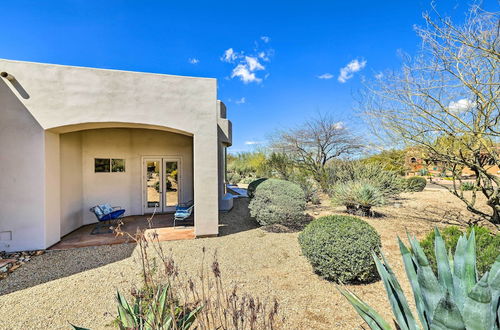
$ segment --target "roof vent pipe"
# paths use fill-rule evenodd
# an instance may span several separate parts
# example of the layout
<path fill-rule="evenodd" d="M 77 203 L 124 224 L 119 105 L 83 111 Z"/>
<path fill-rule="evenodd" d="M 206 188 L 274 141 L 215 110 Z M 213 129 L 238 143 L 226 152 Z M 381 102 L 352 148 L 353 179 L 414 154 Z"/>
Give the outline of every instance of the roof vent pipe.
<path fill-rule="evenodd" d="M 15 79 L 15 77 L 10 74 L 6 72 L 2 72 L 1 71 L 0 76 L 10 81 L 14 81 Z"/>

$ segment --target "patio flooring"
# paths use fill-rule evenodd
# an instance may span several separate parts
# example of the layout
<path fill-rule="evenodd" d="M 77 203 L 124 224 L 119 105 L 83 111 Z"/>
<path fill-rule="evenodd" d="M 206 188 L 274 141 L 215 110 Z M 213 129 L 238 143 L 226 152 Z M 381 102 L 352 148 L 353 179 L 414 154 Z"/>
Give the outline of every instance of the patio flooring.
<path fill-rule="evenodd" d="M 146 230 L 146 234 L 151 231 L 155 230 L 159 241 L 182 240 L 195 238 L 193 217 L 185 221 L 177 223 L 175 229 L 173 226 L 173 214 L 156 214 L 153 219 L 150 227 L 147 220 L 148 216 L 129 216 L 122 219 L 123 224 L 121 230 L 131 235 L 135 234 L 138 228 L 140 229 L 151 228 Z M 91 235 L 90 234 L 97 224 L 91 224 L 83 226 L 61 238 L 61 241 L 49 248 L 49 250 L 57 250 L 86 247 L 90 246 L 109 245 L 127 243 L 132 243 L 133 241 L 127 234 L 118 236 L 114 233 L 108 233 Z"/>

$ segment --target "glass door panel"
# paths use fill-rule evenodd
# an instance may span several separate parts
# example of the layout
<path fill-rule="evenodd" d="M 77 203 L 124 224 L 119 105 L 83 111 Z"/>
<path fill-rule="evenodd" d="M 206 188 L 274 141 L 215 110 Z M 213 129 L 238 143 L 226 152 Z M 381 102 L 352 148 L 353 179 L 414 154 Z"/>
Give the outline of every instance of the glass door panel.
<path fill-rule="evenodd" d="M 176 161 L 164 160 L 164 172 L 165 194 L 165 207 L 169 208 L 174 207 L 179 204 L 179 188 L 178 179 L 179 175 L 178 168 L 178 162 Z"/>
<path fill-rule="evenodd" d="M 152 212 L 156 206 L 156 210 L 161 212 L 162 200 L 162 188 L 160 174 L 161 176 L 161 160 L 160 159 L 156 160 L 145 160 L 146 172 L 146 204 L 145 206 L 147 211 Z"/>

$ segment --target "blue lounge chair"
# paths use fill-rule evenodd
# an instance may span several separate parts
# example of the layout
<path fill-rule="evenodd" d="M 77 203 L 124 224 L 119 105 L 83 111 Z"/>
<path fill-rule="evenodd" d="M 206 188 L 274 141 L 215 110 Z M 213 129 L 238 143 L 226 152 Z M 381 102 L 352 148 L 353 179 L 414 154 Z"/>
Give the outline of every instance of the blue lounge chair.
<path fill-rule="evenodd" d="M 181 204 L 176 205 L 176 210 L 174 216 L 174 228 L 176 224 L 176 221 L 184 221 L 188 219 L 192 214 L 192 213 L 194 206 L 193 201 L 189 201 L 189 202 Z"/>
<path fill-rule="evenodd" d="M 90 212 L 94 213 L 99 222 L 97 226 L 93 229 L 91 233 L 92 235 L 97 234 L 110 233 L 114 231 L 111 228 L 111 222 L 116 221 L 124 215 L 125 210 L 118 206 L 114 207 L 110 206 L 110 204 L 101 204 L 90 208 Z M 101 232 L 100 229 L 106 226 L 109 228 L 105 232 Z M 105 223 L 107 220 L 107 226 Z"/>

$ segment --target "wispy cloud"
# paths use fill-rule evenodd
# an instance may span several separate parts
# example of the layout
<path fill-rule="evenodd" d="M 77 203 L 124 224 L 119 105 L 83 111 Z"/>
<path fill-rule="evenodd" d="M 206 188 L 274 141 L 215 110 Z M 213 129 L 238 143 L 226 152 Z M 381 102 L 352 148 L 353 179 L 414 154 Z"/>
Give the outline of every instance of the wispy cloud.
<path fill-rule="evenodd" d="M 241 97 L 240 99 L 235 100 L 235 104 L 242 104 L 246 103 L 246 99 L 245 97 Z"/>
<path fill-rule="evenodd" d="M 338 78 L 338 82 L 344 83 L 353 77 L 355 72 L 356 73 L 365 68 L 367 62 L 368 61 L 364 60 L 359 61 L 358 59 L 355 59 L 350 62 L 344 67 L 340 69 L 340 74 Z"/>
<path fill-rule="evenodd" d="M 227 49 L 220 58 L 223 62 L 235 64 L 235 66 L 232 70 L 230 78 L 239 78 L 244 84 L 253 83 L 259 83 L 268 77 L 268 73 L 264 74 L 264 78 L 259 77 L 257 74 L 258 71 L 265 71 L 266 67 L 261 62 L 270 62 L 270 58 L 274 52 L 272 48 L 264 49 L 259 49 L 258 42 L 255 42 L 256 46 L 253 51 L 247 54 L 243 51 L 238 52 L 231 48 Z M 268 38 L 265 40 L 261 38 L 266 44 L 270 41 L 269 37 L 265 37 Z"/>
<path fill-rule="evenodd" d="M 379 80 L 383 78 L 384 76 L 385 75 L 381 72 L 378 73 L 374 75 L 375 79 Z"/>
<path fill-rule="evenodd" d="M 256 145 L 261 144 L 264 142 L 258 141 L 245 141 L 245 145 Z"/>
<path fill-rule="evenodd" d="M 270 37 L 266 36 L 261 36 L 260 39 L 265 43 L 269 43 L 270 39 Z"/>
<path fill-rule="evenodd" d="M 238 57 L 238 55 L 234 52 L 233 48 L 230 48 L 226 50 L 221 58 L 221 61 L 231 63 L 235 61 Z"/>
<path fill-rule="evenodd" d="M 450 111 L 450 112 L 458 114 L 469 110 L 476 106 L 476 102 L 473 101 L 465 98 L 457 101 L 456 102 L 452 101 L 450 102 L 448 107 Z"/>
<path fill-rule="evenodd" d="M 199 59 L 195 58 L 189 58 L 188 61 L 190 64 L 197 64 L 201 61 Z"/>
<path fill-rule="evenodd" d="M 330 73 L 326 73 L 322 74 L 318 76 L 316 77 L 320 79 L 327 80 L 332 79 L 334 76 Z"/>

